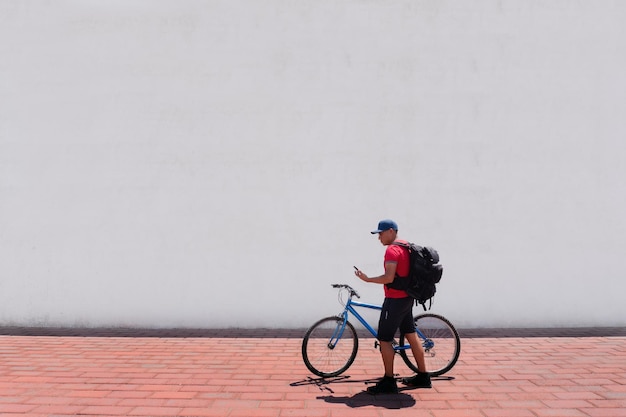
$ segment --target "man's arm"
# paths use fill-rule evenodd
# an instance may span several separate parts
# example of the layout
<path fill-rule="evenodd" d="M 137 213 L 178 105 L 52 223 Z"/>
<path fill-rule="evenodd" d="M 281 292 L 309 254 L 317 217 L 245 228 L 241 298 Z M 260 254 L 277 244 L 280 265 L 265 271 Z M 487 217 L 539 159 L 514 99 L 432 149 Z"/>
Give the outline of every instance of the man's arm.
<path fill-rule="evenodd" d="M 394 279 L 396 274 L 397 262 L 393 261 L 389 261 L 384 263 L 385 272 L 383 275 L 376 277 L 371 278 L 359 270 L 355 271 L 355 275 L 365 282 L 375 283 L 382 284 L 387 284 L 392 283 Z"/>

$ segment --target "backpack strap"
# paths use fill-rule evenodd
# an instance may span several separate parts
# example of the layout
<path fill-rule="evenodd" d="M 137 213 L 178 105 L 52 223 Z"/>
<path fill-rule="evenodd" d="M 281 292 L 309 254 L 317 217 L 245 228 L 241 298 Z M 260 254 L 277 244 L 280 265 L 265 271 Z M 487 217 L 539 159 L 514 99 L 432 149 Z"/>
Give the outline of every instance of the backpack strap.
<path fill-rule="evenodd" d="M 410 250 L 411 246 L 411 244 L 410 243 L 406 243 L 395 241 L 390 245 L 400 246 L 409 250 Z"/>
<path fill-rule="evenodd" d="M 409 257 L 409 263 L 411 263 L 411 250 L 412 252 L 411 244 L 409 243 L 395 242 L 395 241 L 390 245 L 399 246 L 404 248 L 408 251 Z M 396 270 L 396 274 L 394 278 L 395 279 L 396 277 L 400 277 Z M 410 276 L 410 271 L 409 274 Z"/>
<path fill-rule="evenodd" d="M 401 281 L 397 281 L 397 278 L 407 278 L 409 276 L 403 277 L 398 274 L 397 269 L 394 277 L 394 281 L 388 284 L 385 284 L 386 287 L 394 289 L 402 290 L 406 290 L 405 286 L 409 283 L 402 281 L 401 283 L 404 285 L 400 285 L 400 282 Z M 398 242 L 394 241 L 391 245 L 398 246 L 405 248 L 408 252 L 410 258 L 411 254 L 411 245 L 406 243 Z M 411 262 L 410 260 L 409 258 L 409 262 Z"/>

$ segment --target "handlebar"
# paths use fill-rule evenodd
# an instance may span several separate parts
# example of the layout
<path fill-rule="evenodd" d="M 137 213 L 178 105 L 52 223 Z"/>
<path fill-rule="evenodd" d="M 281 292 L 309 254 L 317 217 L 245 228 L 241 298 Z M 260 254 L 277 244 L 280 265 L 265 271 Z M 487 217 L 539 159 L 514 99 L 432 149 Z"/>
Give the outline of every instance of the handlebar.
<path fill-rule="evenodd" d="M 345 289 L 349 292 L 350 296 L 350 297 L 355 296 L 360 299 L 360 297 L 358 293 L 350 286 L 345 284 L 332 284 L 333 289 L 334 288 Z"/>

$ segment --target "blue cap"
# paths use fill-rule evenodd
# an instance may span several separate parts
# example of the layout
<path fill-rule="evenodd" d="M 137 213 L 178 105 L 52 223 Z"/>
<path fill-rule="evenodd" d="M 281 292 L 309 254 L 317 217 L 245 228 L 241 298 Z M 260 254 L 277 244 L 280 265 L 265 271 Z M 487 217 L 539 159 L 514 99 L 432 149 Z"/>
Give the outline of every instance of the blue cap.
<path fill-rule="evenodd" d="M 398 230 L 398 226 L 397 223 L 392 220 L 388 219 L 384 219 L 386 220 L 382 220 L 378 223 L 378 227 L 377 230 L 370 232 L 373 234 L 380 233 L 387 230 L 392 229 L 396 231 Z"/>

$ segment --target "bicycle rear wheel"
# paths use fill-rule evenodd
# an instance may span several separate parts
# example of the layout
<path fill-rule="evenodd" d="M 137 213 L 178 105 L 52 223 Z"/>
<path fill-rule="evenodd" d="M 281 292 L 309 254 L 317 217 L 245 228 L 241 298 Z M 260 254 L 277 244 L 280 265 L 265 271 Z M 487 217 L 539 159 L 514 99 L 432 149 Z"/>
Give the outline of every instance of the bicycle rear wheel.
<path fill-rule="evenodd" d="M 344 322 L 343 318 L 334 316 L 322 319 L 311 326 L 305 334 L 302 344 L 302 357 L 307 368 L 316 375 L 323 377 L 331 377 L 339 375 L 348 369 L 351 365 L 356 357 L 358 346 L 358 341 L 357 334 L 352 324 L 346 321 L 344 327 Z"/>
<path fill-rule="evenodd" d="M 460 338 L 455 328 L 447 319 L 442 316 L 430 313 L 426 313 L 414 317 L 415 328 L 419 329 L 418 336 L 424 349 L 426 368 L 431 376 L 439 376 L 449 371 L 454 366 L 458 359 L 460 354 Z M 418 372 L 416 364 L 412 354 L 407 354 L 407 350 L 401 350 L 400 354 L 407 366 L 415 372 Z M 405 345 L 405 339 L 402 335 L 400 338 L 400 345 Z"/>

